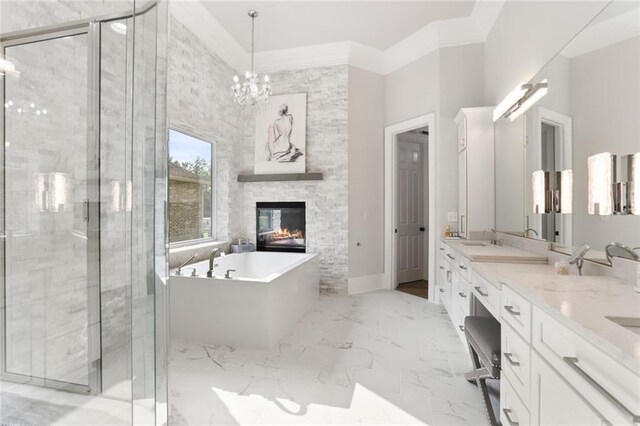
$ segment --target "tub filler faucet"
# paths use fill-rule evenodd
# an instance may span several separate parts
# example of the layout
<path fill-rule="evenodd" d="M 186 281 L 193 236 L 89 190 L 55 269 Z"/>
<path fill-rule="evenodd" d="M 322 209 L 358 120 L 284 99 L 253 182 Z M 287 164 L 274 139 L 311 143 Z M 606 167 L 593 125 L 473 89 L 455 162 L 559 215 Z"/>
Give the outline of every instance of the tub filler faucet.
<path fill-rule="evenodd" d="M 179 266 L 175 273 L 176 276 L 180 276 L 182 272 L 182 268 L 188 264 L 193 260 L 197 258 L 197 253 L 193 255 Z"/>
<path fill-rule="evenodd" d="M 209 258 L 209 269 L 207 272 L 207 277 L 212 278 L 213 276 L 214 271 L 214 267 L 218 265 L 214 264 L 216 258 L 224 256 L 225 254 L 224 250 L 220 248 L 216 248 L 211 251 Z"/>

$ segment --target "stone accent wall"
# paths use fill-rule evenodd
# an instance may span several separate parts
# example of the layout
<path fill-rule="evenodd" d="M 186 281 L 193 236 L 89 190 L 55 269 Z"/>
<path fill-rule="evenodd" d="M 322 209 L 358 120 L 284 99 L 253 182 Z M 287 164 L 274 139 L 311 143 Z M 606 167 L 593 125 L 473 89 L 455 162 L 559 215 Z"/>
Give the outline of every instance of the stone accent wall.
<path fill-rule="evenodd" d="M 205 140 L 212 141 L 215 146 L 215 168 L 216 178 L 215 193 L 217 210 L 214 219 L 214 236 L 219 240 L 228 240 L 235 236 L 230 231 L 230 217 L 233 213 L 232 208 L 240 204 L 237 176 L 240 165 L 240 147 L 242 140 L 242 118 L 234 104 L 231 95 L 232 76 L 237 72 L 208 48 L 192 33 L 176 19 L 172 19 L 169 46 L 169 85 L 168 106 L 170 127 L 184 130 Z"/>
<path fill-rule="evenodd" d="M 244 183 L 240 186 L 241 202 L 236 211 L 241 212 L 232 223 L 233 237 L 245 237 L 255 242 L 255 204 L 259 201 L 306 201 L 306 220 L 307 252 L 320 254 L 321 287 L 325 291 L 346 293 L 348 281 L 348 65 L 282 72 L 270 75 L 273 86 L 274 95 L 282 94 L 307 93 L 306 170 L 325 174 L 323 181 Z M 245 128 L 242 144 L 242 173 L 253 173 L 254 155 L 254 119 L 249 118 Z"/>

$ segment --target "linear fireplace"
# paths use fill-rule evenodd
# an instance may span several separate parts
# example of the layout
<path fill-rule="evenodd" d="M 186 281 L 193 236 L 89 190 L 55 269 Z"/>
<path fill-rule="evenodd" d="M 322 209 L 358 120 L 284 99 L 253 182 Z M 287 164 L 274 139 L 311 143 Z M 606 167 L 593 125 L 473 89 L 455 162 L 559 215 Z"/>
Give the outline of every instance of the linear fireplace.
<path fill-rule="evenodd" d="M 306 251 L 306 239 L 305 235 L 306 229 L 305 206 L 305 202 L 258 202 L 256 205 L 256 231 L 257 251 L 264 251 L 298 252 L 303 253 Z"/>

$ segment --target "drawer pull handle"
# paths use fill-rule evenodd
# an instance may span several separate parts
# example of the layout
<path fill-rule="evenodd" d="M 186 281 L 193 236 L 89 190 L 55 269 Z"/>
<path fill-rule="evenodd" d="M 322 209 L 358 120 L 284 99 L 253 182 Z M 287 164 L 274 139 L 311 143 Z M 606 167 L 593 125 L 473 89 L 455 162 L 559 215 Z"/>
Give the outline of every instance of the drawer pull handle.
<path fill-rule="evenodd" d="M 463 270 L 467 270 L 467 267 L 463 265 L 459 265 L 459 268 Z"/>
<path fill-rule="evenodd" d="M 438 290 L 442 293 L 444 293 L 445 290 L 441 288 Z"/>
<path fill-rule="evenodd" d="M 514 354 L 505 352 L 503 355 L 507 359 L 508 363 L 512 366 L 519 366 L 520 364 L 520 362 L 514 360 L 513 357 L 513 355 Z"/>
<path fill-rule="evenodd" d="M 465 331 L 465 327 L 463 325 L 459 325 L 458 327 L 461 331 Z"/>
<path fill-rule="evenodd" d="M 566 364 L 570 367 L 607 399 L 611 404 L 615 406 L 628 417 L 631 423 L 636 423 L 640 422 L 640 415 L 637 415 L 632 412 L 605 389 L 595 380 L 584 371 L 578 364 L 578 359 L 574 357 L 562 357 Z"/>
<path fill-rule="evenodd" d="M 504 307 L 507 312 L 514 316 L 519 316 L 520 314 L 521 313 L 513 309 L 513 306 L 507 305 L 504 306 Z"/>
<path fill-rule="evenodd" d="M 439 266 L 439 269 L 444 270 L 444 267 L 443 266 Z"/>
<path fill-rule="evenodd" d="M 519 423 L 513 420 L 511 417 L 512 410 L 510 409 L 505 408 L 504 407 L 503 412 L 507 421 L 510 426 L 519 426 Z"/>
<path fill-rule="evenodd" d="M 441 247 L 440 250 L 440 251 L 444 251 L 445 249 Z"/>
<path fill-rule="evenodd" d="M 481 296 L 486 297 L 490 294 L 487 293 L 482 291 L 482 287 L 478 286 L 475 286 L 474 288 Z"/>
<path fill-rule="evenodd" d="M 463 292 L 460 292 L 458 293 L 460 297 L 465 298 L 468 296 Z"/>
<path fill-rule="evenodd" d="M 452 260 L 455 260 L 455 256 L 452 255 L 448 253 L 447 256 L 448 257 Z"/>

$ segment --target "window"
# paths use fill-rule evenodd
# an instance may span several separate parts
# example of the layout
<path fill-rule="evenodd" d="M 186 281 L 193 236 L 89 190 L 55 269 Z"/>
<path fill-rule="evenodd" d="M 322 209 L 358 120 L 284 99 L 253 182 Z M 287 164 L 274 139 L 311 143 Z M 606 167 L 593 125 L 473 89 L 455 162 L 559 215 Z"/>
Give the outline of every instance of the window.
<path fill-rule="evenodd" d="M 208 141 L 171 129 L 169 133 L 169 239 L 170 243 L 209 238 L 213 238 L 213 214 L 214 210 L 212 193 L 213 183 L 212 165 L 213 161 L 213 145 Z"/>

